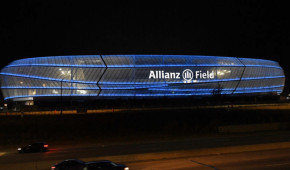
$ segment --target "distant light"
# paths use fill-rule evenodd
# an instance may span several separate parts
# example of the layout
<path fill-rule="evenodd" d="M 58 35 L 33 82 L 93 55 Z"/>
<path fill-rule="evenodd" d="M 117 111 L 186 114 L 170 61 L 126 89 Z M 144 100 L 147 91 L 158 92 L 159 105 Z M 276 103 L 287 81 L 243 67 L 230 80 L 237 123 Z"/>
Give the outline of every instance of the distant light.
<path fill-rule="evenodd" d="M 77 90 L 78 93 L 83 94 L 87 94 L 87 91 L 85 90 Z"/>
<path fill-rule="evenodd" d="M 57 91 L 53 89 L 52 93 L 57 94 L 58 94 L 58 91 Z"/>

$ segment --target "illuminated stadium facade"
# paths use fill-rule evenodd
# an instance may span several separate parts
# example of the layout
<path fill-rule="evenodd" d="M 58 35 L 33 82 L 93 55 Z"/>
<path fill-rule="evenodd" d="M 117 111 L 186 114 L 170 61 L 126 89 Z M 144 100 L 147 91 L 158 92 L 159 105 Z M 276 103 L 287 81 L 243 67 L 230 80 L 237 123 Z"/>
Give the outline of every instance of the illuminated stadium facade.
<path fill-rule="evenodd" d="M 10 99 L 17 100 L 32 100 L 36 97 L 58 96 L 83 97 L 91 96 L 97 99 L 114 98 L 126 98 L 131 97 L 135 98 L 172 96 L 173 97 L 196 96 L 210 96 L 216 93 L 228 95 L 236 95 L 249 94 L 253 95 L 274 94 L 279 94 L 283 91 L 285 78 L 283 70 L 277 62 L 268 60 L 230 57 L 203 56 L 181 55 L 85 55 L 83 56 L 58 56 L 29 58 L 14 61 L 2 69 L 0 74 L 1 78 L 1 87 L 3 95 L 6 100 Z"/>

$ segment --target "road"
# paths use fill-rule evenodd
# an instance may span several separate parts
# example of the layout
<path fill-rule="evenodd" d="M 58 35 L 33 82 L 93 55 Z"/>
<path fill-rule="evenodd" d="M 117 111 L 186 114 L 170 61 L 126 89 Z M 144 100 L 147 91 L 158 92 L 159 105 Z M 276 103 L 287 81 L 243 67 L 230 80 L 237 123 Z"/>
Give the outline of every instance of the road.
<path fill-rule="evenodd" d="M 126 164 L 133 170 L 169 170 L 173 169 L 184 170 L 199 170 L 222 169 L 226 169 L 247 170 L 254 169 L 258 170 L 262 169 L 264 170 L 277 169 L 281 170 L 286 169 L 290 169 L 290 149 L 279 149 L 275 150 L 271 150 L 259 151 L 236 153 L 224 154 L 216 155 L 212 155 L 193 157 L 180 158 L 176 159 L 172 159 L 153 161 L 146 161 L 131 163 Z"/>
<path fill-rule="evenodd" d="M 135 143 L 104 145 L 99 145 L 93 144 L 87 145 L 83 144 L 66 146 L 60 145 L 50 146 L 50 151 L 43 153 L 36 153 L 20 154 L 16 152 L 16 148 L 0 148 L 0 169 L 48 169 L 53 164 L 62 160 L 72 158 L 76 158 L 87 161 L 106 159 L 124 163 L 128 165 L 133 169 L 191 169 L 195 168 L 200 169 L 252 169 L 274 169 L 279 165 L 278 169 L 289 167 L 290 149 L 290 134 L 287 130 L 280 132 L 269 132 L 233 135 L 223 135 L 200 137 L 188 139 Z"/>
<path fill-rule="evenodd" d="M 200 170 L 221 169 L 265 169 L 290 169 L 290 148 L 288 149 L 284 149 L 264 150 L 260 151 L 240 152 L 220 154 L 213 154 L 200 156 L 166 159 L 138 161 L 125 163 L 129 166 L 131 170 L 170 170 L 174 169 L 181 170 L 192 170 L 196 169 Z M 25 169 L 49 169 L 49 166 L 55 162 L 51 161 L 45 161 L 45 157 L 51 153 L 35 153 L 23 156 L 18 154 L 12 154 L 14 161 L 21 162 L 16 164 L 10 163 L 1 164 L 0 169 Z M 30 162 L 29 160 L 33 158 L 37 161 Z M 154 158 L 154 153 L 150 153 Z M 39 159 L 35 159 L 37 156 Z"/>

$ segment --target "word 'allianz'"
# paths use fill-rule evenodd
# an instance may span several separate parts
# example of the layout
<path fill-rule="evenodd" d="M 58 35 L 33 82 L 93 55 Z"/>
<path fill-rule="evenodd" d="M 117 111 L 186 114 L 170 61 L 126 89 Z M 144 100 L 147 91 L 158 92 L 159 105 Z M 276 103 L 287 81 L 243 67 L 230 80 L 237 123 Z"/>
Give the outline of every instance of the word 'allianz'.
<path fill-rule="evenodd" d="M 187 69 L 182 72 L 183 73 L 177 72 L 167 72 L 163 70 L 150 70 L 149 77 L 149 79 L 181 79 L 181 76 L 184 80 L 199 79 L 213 79 L 215 78 L 214 71 L 201 71 L 201 70 L 193 72 L 191 70 Z"/>

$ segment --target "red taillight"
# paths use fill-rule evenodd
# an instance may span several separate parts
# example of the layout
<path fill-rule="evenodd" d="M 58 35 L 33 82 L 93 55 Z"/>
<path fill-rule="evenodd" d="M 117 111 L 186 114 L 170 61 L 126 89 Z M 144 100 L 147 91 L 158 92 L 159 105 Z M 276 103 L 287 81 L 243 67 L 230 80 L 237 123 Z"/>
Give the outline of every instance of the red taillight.
<path fill-rule="evenodd" d="M 48 148 L 48 145 L 43 145 L 43 147 Z"/>
<path fill-rule="evenodd" d="M 53 170 L 57 167 L 53 166 L 52 165 L 51 170 Z"/>

